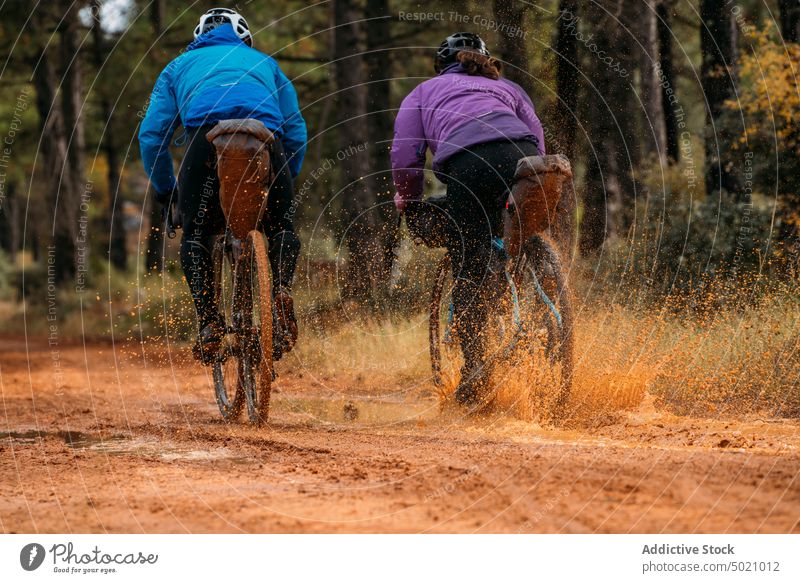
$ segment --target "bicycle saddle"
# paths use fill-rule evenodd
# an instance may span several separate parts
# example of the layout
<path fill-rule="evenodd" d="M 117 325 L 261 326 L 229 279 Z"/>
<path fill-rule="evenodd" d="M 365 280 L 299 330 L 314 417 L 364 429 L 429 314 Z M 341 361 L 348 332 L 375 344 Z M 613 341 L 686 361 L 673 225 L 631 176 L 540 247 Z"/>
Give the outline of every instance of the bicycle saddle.
<path fill-rule="evenodd" d="M 237 134 L 243 134 L 252 136 L 259 140 L 268 144 L 274 142 L 274 135 L 261 121 L 251 118 L 243 119 L 231 119 L 219 121 L 207 134 L 208 141 L 213 143 L 215 139 L 222 135 Z"/>
<path fill-rule="evenodd" d="M 572 177 L 571 165 L 568 159 L 564 156 L 560 154 L 555 155 L 537 156 L 531 156 L 522 158 L 518 161 L 515 174 L 515 179 L 524 178 L 547 173 L 555 173 L 563 175 L 566 178 Z"/>

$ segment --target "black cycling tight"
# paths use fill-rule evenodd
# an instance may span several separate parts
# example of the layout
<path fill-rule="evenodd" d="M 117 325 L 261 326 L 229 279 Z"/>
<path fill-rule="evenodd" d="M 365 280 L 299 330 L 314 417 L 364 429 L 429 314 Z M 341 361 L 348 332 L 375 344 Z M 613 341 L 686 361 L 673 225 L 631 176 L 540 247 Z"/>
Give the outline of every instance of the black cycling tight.
<path fill-rule="evenodd" d="M 498 294 L 505 289 L 504 266 L 492 244 L 492 238 L 502 236 L 502 212 L 513 183 L 517 162 L 521 157 L 538 155 L 538 148 L 532 140 L 490 142 L 470 147 L 451 157 L 439 175 L 447 184 L 446 196 L 432 198 L 410 205 L 406 213 L 407 224 L 413 235 L 418 228 L 420 239 L 431 241 L 434 246 L 446 246 L 450 253 L 455 281 L 452 295 L 455 319 L 467 370 L 482 366 L 484 361 L 486 340 L 483 332 L 489 310 Z"/>

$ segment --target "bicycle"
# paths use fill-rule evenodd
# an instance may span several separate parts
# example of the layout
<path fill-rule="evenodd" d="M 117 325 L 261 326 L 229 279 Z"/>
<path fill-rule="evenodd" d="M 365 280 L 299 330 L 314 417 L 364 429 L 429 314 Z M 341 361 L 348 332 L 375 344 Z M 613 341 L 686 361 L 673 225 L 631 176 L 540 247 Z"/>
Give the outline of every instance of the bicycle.
<path fill-rule="evenodd" d="M 257 425 L 268 420 L 272 380 L 274 376 L 272 356 L 272 326 L 271 273 L 263 234 L 258 228 L 265 212 L 268 193 L 266 188 L 272 171 L 269 155 L 269 147 L 275 137 L 258 119 L 222 120 L 208 132 L 207 139 L 215 146 L 217 157 L 217 171 L 220 181 L 220 201 L 225 219 L 225 230 L 215 238 L 212 253 L 214 280 L 213 292 L 220 317 L 224 322 L 224 336 L 211 364 L 217 404 L 224 420 L 231 421 L 238 419 L 245 405 L 250 422 Z M 174 211 L 168 214 L 167 234 L 174 236 Z"/>
<path fill-rule="evenodd" d="M 500 340 L 499 357 L 508 359 L 514 351 L 525 350 L 531 353 L 543 348 L 554 373 L 559 368 L 559 391 L 553 410 L 554 417 L 561 416 L 571 391 L 573 368 L 573 315 L 569 288 L 557 246 L 546 234 L 548 227 L 554 223 L 564 184 L 572 175 L 569 162 L 563 155 L 522 158 L 515 171 L 515 181 L 504 214 L 504 236 L 493 240 L 493 245 L 505 260 L 505 277 L 508 293 L 502 305 L 510 309 L 498 311 L 485 327 Z M 447 253 L 438 265 L 429 307 L 429 345 L 434 385 L 438 387 L 456 383 L 463 360 L 455 333 L 454 310 L 450 295 L 452 291 L 452 263 Z"/>

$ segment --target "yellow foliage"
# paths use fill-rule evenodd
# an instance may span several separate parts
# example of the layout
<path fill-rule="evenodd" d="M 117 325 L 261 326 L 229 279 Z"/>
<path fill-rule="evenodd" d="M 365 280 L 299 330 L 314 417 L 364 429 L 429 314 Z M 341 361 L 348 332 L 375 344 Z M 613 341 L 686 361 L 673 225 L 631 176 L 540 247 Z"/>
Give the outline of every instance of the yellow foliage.
<path fill-rule="evenodd" d="M 747 127 L 739 142 L 745 144 L 748 138 L 759 132 L 773 133 L 780 149 L 793 150 L 800 156 L 800 89 L 797 84 L 800 73 L 800 44 L 792 43 L 783 44 L 777 40 L 773 27 L 769 26 L 763 30 L 751 33 L 748 37 L 750 41 L 748 48 L 742 51 L 739 62 L 741 79 L 739 100 L 728 100 L 725 107 L 737 111 L 741 108 L 747 120 Z"/>

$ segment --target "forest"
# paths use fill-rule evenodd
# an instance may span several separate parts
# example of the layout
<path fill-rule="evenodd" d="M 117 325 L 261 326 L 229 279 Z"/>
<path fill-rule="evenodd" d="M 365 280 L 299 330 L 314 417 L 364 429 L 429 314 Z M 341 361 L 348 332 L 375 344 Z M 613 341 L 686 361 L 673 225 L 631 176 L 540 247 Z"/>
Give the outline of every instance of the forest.
<path fill-rule="evenodd" d="M 394 212 L 389 155 L 395 113 L 404 95 L 432 74 L 432 52 L 446 35 L 462 29 L 481 34 L 509 77 L 530 95 L 544 126 L 548 153 L 563 153 L 575 168 L 570 222 L 577 273 L 586 271 L 609 286 L 630 285 L 638 297 L 708 296 L 709 292 L 793 279 L 796 270 L 799 127 L 796 111 L 800 98 L 796 79 L 800 14 L 796 1 L 720 0 L 491 1 L 408 2 L 401 0 L 334 0 L 311 3 L 290 1 L 248 3 L 245 10 L 258 49 L 276 58 L 295 86 L 309 130 L 308 153 L 296 185 L 295 209 L 309 278 L 326 281 L 334 271 L 343 297 L 374 306 L 402 297 L 397 271 L 408 242 Z M 0 158 L 0 292 L 5 299 L 4 318 L 13 323 L 23 299 L 37 305 L 56 292 L 65 307 L 106 280 L 139 286 L 153 273 L 175 274 L 176 245 L 164 237 L 160 206 L 155 203 L 139 158 L 137 134 L 156 76 L 191 40 L 196 19 L 213 3 L 121 0 L 36 3 L 18 1 L 4 4 L 0 40 L 3 59 L 0 116 L 3 149 Z M 183 135 L 179 129 L 173 141 L 176 164 L 181 159 Z M 442 189 L 431 173 L 426 182 L 429 193 Z"/>

